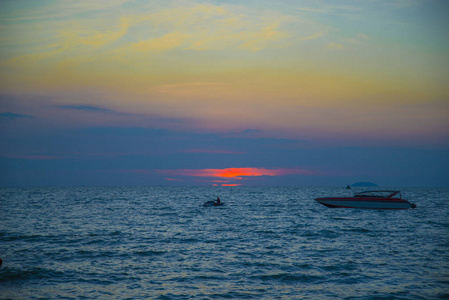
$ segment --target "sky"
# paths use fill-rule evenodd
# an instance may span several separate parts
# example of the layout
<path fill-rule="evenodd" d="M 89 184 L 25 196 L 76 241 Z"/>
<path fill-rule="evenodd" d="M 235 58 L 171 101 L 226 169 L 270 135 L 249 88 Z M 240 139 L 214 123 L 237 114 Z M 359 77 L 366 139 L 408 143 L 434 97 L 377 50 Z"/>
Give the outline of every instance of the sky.
<path fill-rule="evenodd" d="M 68 0 L 2 0 L 0 4 L 0 186 L 77 185 L 190 185 L 211 186 L 346 185 L 361 181 L 373 182 L 381 186 L 449 186 L 449 2 L 445 0 L 246 0 L 199 1 L 109 0 L 88 1 Z"/>

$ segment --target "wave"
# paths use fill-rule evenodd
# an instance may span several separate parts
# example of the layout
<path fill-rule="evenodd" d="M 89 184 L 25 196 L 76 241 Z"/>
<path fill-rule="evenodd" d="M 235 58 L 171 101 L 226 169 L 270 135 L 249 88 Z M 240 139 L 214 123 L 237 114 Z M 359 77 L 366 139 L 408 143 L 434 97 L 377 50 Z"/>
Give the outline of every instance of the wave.
<path fill-rule="evenodd" d="M 32 268 L 28 269 L 16 268 L 7 267 L 0 269 L 0 282 L 11 282 L 23 280 L 44 279 L 52 278 L 57 277 L 66 276 L 68 275 L 64 272 L 54 270 L 45 268 Z"/>
<path fill-rule="evenodd" d="M 134 251 L 133 254 L 146 257 L 149 256 L 153 256 L 162 255 L 167 253 L 167 251 L 149 250 L 146 250 L 142 251 Z"/>
<path fill-rule="evenodd" d="M 251 276 L 251 278 L 258 279 L 265 281 L 273 281 L 290 282 L 294 281 L 295 282 L 308 282 L 306 283 L 314 282 L 318 282 L 318 281 L 326 279 L 326 277 L 318 275 L 295 273 L 275 273 L 277 274 L 273 274 L 257 275 Z"/>

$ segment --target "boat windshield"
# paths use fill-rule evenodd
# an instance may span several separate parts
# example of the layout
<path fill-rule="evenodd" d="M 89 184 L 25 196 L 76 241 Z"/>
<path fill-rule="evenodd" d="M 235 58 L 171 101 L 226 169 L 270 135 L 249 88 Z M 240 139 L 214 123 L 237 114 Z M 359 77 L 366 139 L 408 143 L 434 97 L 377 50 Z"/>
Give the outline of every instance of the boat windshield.
<path fill-rule="evenodd" d="M 356 193 L 355 192 L 354 197 L 368 197 L 387 198 L 401 198 L 401 194 L 400 191 L 384 190 L 379 190 L 377 191 L 367 191 Z"/>

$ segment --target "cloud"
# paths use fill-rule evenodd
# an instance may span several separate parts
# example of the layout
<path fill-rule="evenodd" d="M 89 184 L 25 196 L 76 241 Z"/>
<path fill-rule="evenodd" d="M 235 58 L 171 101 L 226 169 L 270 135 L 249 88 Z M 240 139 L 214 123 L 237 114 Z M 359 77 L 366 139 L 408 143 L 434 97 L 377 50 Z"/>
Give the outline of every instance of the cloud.
<path fill-rule="evenodd" d="M 171 32 L 159 37 L 154 38 L 136 43 L 131 44 L 128 48 L 132 50 L 145 52 L 152 51 L 162 51 L 172 49 L 180 46 L 188 39 L 189 35 L 184 33 L 176 32 Z"/>
<path fill-rule="evenodd" d="M 277 176 L 283 176 L 296 174 L 307 175 L 315 175 L 317 172 L 309 170 L 294 168 L 278 168 L 274 169 L 260 168 L 226 168 L 224 169 L 186 169 L 164 170 L 157 170 L 158 173 L 163 174 L 183 176 L 198 177 L 213 177 L 220 178 L 237 179 L 241 179 L 244 177 Z"/>
<path fill-rule="evenodd" d="M 238 151 L 224 150 L 203 149 L 202 149 L 188 149 L 181 152 L 190 153 L 200 153 L 217 154 L 244 154 L 245 152 Z"/>
<path fill-rule="evenodd" d="M 6 112 L 4 113 L 0 113 L 0 118 L 5 119 L 10 119 L 27 118 L 34 118 L 34 117 L 30 115 L 14 113 L 10 112 Z"/>
<path fill-rule="evenodd" d="M 348 37 L 343 39 L 341 39 L 337 42 L 329 42 L 326 47 L 326 48 L 331 49 L 342 50 L 346 50 L 352 48 L 356 46 L 358 47 L 366 45 L 367 40 L 371 39 L 368 35 L 361 33 L 358 34 L 352 37 Z"/>
<path fill-rule="evenodd" d="M 95 31 L 91 31 L 88 36 L 84 38 L 80 35 L 78 37 L 78 42 L 75 38 L 74 42 L 78 44 L 82 44 L 91 45 L 95 47 L 98 47 L 109 44 L 119 39 L 125 35 L 128 31 L 128 24 L 121 19 L 121 23 L 117 26 L 117 30 Z"/>
<path fill-rule="evenodd" d="M 248 180 L 253 181 L 257 179 L 265 182 L 268 178 L 266 177 L 281 177 L 291 175 L 318 175 L 318 172 L 299 168 L 259 168 L 235 168 L 213 169 L 179 169 L 163 170 L 161 169 L 153 170 L 161 176 L 170 176 L 169 179 L 177 178 L 187 182 L 193 178 L 200 178 L 190 182 L 203 183 L 208 183 L 214 186 L 239 186 L 244 184 Z"/>
<path fill-rule="evenodd" d="M 195 50 L 214 50 L 235 47 L 251 51 L 259 51 L 282 39 L 288 38 L 289 34 L 279 28 L 293 21 L 292 17 L 280 14 L 272 16 L 266 12 L 259 16 L 242 6 L 231 6 L 193 3 L 185 1 L 167 3 L 164 8 L 154 5 L 142 6 L 140 10 L 133 9 L 120 10 L 121 0 L 113 5 L 75 5 L 71 3 L 64 3 L 57 5 L 59 12 L 81 11 L 85 13 L 89 12 L 95 18 L 87 18 L 82 21 L 72 19 L 77 15 L 65 16 L 65 19 L 56 21 L 49 17 L 54 8 L 49 7 L 29 13 L 28 18 L 34 18 L 41 19 L 40 31 L 35 33 L 46 38 L 35 42 L 23 41 L 20 42 L 35 46 L 40 45 L 29 57 L 25 55 L 23 59 L 29 60 L 33 58 L 42 59 L 65 52 L 73 53 L 78 56 L 87 50 L 89 46 L 96 48 L 109 45 L 120 40 L 112 49 L 108 49 L 109 56 L 114 49 L 121 52 L 132 51 L 150 52 L 167 50 L 177 48 Z M 20 32 L 24 34 L 33 28 L 26 24 L 21 24 Z M 17 43 L 21 37 L 17 36 L 13 38 Z M 105 7 L 105 12 L 101 13 L 100 7 Z"/>
<path fill-rule="evenodd" d="M 279 28 L 284 24 L 291 23 L 293 19 L 285 15 L 269 16 L 257 16 L 242 7 L 194 3 L 189 5 L 186 1 L 182 7 L 171 7 L 148 14 L 129 16 L 125 18 L 130 24 L 130 30 L 137 34 L 140 41 L 136 43 L 131 43 L 122 47 L 121 51 L 140 51 L 145 52 L 169 50 L 177 48 L 187 50 L 197 50 L 201 51 L 233 48 L 251 51 L 259 51 L 274 45 L 273 43 L 289 37 L 288 33 Z M 136 26 L 152 28 L 143 32 Z"/>
<path fill-rule="evenodd" d="M 72 157 L 68 155 L 50 154 L 20 154 L 16 155 L 2 155 L 1 157 L 11 158 L 15 159 L 34 160 L 59 160 L 68 159 L 72 158 Z"/>
<path fill-rule="evenodd" d="M 220 96 L 224 94 L 228 94 L 230 88 L 227 84 L 219 82 L 188 82 L 184 83 L 168 84 L 156 86 L 152 90 L 158 93 L 177 97 L 208 98 Z"/>
<path fill-rule="evenodd" d="M 11 10 L 4 10 L 9 13 L 6 15 L 2 15 L 3 19 L 7 21 L 34 21 L 38 20 L 43 21 L 54 19 L 66 19 L 71 17 L 74 15 L 78 15 L 109 10 L 115 8 L 119 8 L 129 0 L 108 0 L 86 1 L 77 1 L 69 0 L 67 1 L 53 1 L 47 5 L 42 6 L 37 3 L 37 5 L 32 5 L 26 6 L 20 5 L 21 9 L 19 12 L 14 6 Z"/>
<path fill-rule="evenodd" d="M 269 43 L 290 37 L 288 33 L 279 31 L 279 24 L 272 24 L 257 31 L 252 33 L 246 42 L 239 46 L 239 48 L 249 50 L 254 52 L 259 51 L 267 47 Z"/>
<path fill-rule="evenodd" d="M 240 134 L 245 135 L 252 135 L 261 134 L 264 132 L 258 129 L 247 129 L 242 131 L 241 130 Z"/>
<path fill-rule="evenodd" d="M 61 106 L 56 106 L 59 108 L 71 110 L 77 110 L 95 112 L 112 112 L 112 110 L 104 108 L 94 106 L 82 105 L 63 105 Z"/>
<path fill-rule="evenodd" d="M 339 43 L 331 42 L 329 43 L 328 44 L 326 48 L 331 49 L 335 49 L 340 50 L 345 49 L 343 45 Z"/>
<path fill-rule="evenodd" d="M 165 180 L 170 181 L 176 181 L 181 182 L 183 181 L 179 179 L 169 178 L 164 178 Z"/>

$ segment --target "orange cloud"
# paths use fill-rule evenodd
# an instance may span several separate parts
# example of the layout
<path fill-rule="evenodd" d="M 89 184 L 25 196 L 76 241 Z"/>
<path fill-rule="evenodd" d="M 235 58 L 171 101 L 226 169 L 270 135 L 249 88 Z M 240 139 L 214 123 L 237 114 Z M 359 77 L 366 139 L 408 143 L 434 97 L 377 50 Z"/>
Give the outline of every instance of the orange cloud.
<path fill-rule="evenodd" d="M 157 170 L 157 172 L 163 174 L 183 176 L 204 177 L 233 178 L 231 179 L 242 179 L 242 177 L 274 176 L 282 176 L 295 174 L 312 175 L 317 173 L 313 171 L 295 168 L 291 169 L 287 168 L 278 168 L 274 169 L 258 168 L 227 168 L 225 169 L 186 169 L 164 170 Z"/>

